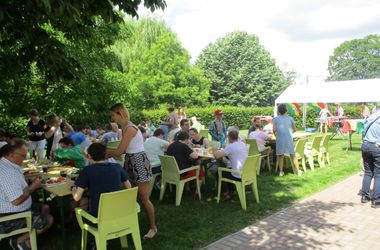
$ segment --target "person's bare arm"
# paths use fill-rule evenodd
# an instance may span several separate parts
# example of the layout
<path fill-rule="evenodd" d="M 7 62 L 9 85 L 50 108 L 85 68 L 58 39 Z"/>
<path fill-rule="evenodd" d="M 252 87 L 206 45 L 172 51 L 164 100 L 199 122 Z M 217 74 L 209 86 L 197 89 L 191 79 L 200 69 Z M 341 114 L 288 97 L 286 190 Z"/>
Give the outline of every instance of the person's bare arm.
<path fill-rule="evenodd" d="M 294 124 L 292 126 L 292 132 L 295 133 L 296 132 L 296 128 Z"/>
<path fill-rule="evenodd" d="M 190 158 L 193 159 L 197 159 L 199 157 L 197 153 L 194 151 L 190 154 Z"/>
<path fill-rule="evenodd" d="M 107 158 L 113 157 L 117 157 L 121 156 L 125 152 L 129 145 L 133 137 L 137 134 L 137 130 L 135 128 L 131 127 L 128 127 L 123 133 L 123 135 L 120 143 L 117 149 L 115 150 L 107 150 L 106 157 Z"/>
<path fill-rule="evenodd" d="M 41 183 L 39 179 L 37 177 L 32 183 L 31 185 L 27 187 L 23 190 L 23 194 L 11 202 L 12 205 L 17 206 L 21 204 L 28 199 L 31 194 L 37 189 L 41 187 Z"/>
<path fill-rule="evenodd" d="M 169 145 L 169 142 L 168 142 L 164 144 L 163 147 L 163 148 L 166 153 L 168 146 L 169 148 L 170 143 Z"/>
<path fill-rule="evenodd" d="M 273 134 L 276 134 L 277 130 L 276 125 L 273 124 Z"/>
<path fill-rule="evenodd" d="M 215 150 L 213 153 L 215 158 L 217 159 L 224 158 L 222 157 L 226 156 L 224 152 L 225 151 L 219 150 Z"/>
<path fill-rule="evenodd" d="M 75 201 L 79 201 L 82 197 L 82 196 L 84 192 L 86 190 L 80 187 L 75 187 L 75 185 L 72 189 L 72 194 L 73 198 Z"/>
<path fill-rule="evenodd" d="M 72 126 L 66 121 L 63 119 L 63 121 L 62 121 L 65 126 L 69 132 L 74 132 L 74 130 Z"/>
<path fill-rule="evenodd" d="M 132 186 L 130 182 L 129 181 L 128 179 L 127 181 L 123 182 L 124 187 L 127 189 L 131 188 Z"/>
<path fill-rule="evenodd" d="M 45 131 L 45 136 L 46 138 L 50 138 L 55 132 L 57 128 L 56 126 L 51 126 L 49 130 L 46 132 Z"/>

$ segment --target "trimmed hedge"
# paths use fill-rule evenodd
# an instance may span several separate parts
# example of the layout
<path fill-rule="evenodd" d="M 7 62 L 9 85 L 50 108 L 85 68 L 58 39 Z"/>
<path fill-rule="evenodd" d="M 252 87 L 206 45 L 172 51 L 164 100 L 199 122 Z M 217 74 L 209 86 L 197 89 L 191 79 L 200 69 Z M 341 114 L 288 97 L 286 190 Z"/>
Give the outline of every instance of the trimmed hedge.
<path fill-rule="evenodd" d="M 214 112 L 217 108 L 222 109 L 224 114 L 223 118 L 227 126 L 235 125 L 242 129 L 248 128 L 251 123 L 251 117 L 254 115 L 273 115 L 273 107 L 234 107 L 228 106 L 220 107 L 214 106 L 204 107 L 205 108 L 199 107 L 187 108 L 185 111 L 188 118 L 195 116 L 200 123 L 206 127 L 215 119 Z M 134 122 L 137 118 L 137 122 L 143 120 L 150 118 L 153 123 L 157 123 L 157 121 L 166 119 L 169 113 L 165 110 L 145 110 L 137 117 L 131 117 Z"/>
<path fill-rule="evenodd" d="M 242 129 L 248 129 L 251 124 L 251 119 L 253 115 L 268 115 L 273 116 L 273 107 L 238 107 L 226 106 L 222 107 L 218 106 L 210 106 L 206 107 L 199 107 L 187 108 L 186 111 L 187 117 L 196 116 L 199 122 L 201 122 L 207 128 L 214 119 L 214 111 L 219 108 L 223 110 L 224 114 L 224 119 L 228 127 L 229 126 L 235 125 Z M 0 128 L 4 128 L 14 135 L 26 138 L 26 125 L 29 119 L 28 117 L 15 117 L 11 119 L 3 117 L 4 118 L 0 118 Z M 157 121 L 166 119 L 168 114 L 164 108 L 159 110 L 145 110 L 138 112 L 131 110 L 131 118 L 133 122 L 137 124 L 141 121 L 150 118 L 153 123 L 157 124 Z M 343 105 L 347 118 L 356 118 L 360 117 L 360 105 Z M 307 114 L 307 119 L 306 121 L 307 127 L 318 127 L 318 125 L 315 121 L 319 116 L 318 112 L 308 107 Z M 296 126 L 301 129 L 302 126 L 302 116 L 295 116 Z M 97 124 L 87 124 L 94 128 L 99 124 L 104 124 L 110 121 L 98 121 Z M 330 106 L 333 115 L 335 112 L 335 107 Z"/>
<path fill-rule="evenodd" d="M 227 125 L 228 126 L 236 125 L 241 129 L 248 129 L 251 124 L 251 118 L 255 115 L 266 115 L 273 116 L 273 107 L 239 107 L 225 106 L 223 107 L 213 106 L 207 107 L 198 107 L 188 108 L 185 110 L 187 117 L 196 116 L 198 121 L 206 127 L 214 120 L 214 111 L 219 108 L 223 110 L 224 115 L 223 118 Z M 159 110 L 145 110 L 138 114 L 132 115 L 131 118 L 133 122 L 138 123 L 149 118 L 155 124 L 157 124 L 159 120 L 163 120 L 167 118 L 168 113 L 164 108 Z M 307 111 L 306 127 L 313 128 L 320 126 L 315 120 L 319 117 L 319 112 L 309 107 L 308 106 Z M 360 107 L 351 105 L 343 105 L 347 117 L 352 118 L 358 118 L 360 115 Z M 302 128 L 302 115 L 293 117 L 298 128 Z M 330 110 L 334 116 L 335 111 L 335 107 L 331 107 Z"/>

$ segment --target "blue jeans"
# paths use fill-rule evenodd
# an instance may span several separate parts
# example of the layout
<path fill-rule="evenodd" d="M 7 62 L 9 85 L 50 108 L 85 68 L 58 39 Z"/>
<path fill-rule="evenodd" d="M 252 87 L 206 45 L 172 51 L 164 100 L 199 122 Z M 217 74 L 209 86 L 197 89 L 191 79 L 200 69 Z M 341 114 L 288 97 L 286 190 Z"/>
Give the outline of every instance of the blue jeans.
<path fill-rule="evenodd" d="M 365 198 L 370 198 L 370 193 L 369 195 L 371 180 L 374 179 L 374 190 L 372 198 L 373 202 L 380 202 L 380 148 L 376 144 L 365 141 L 363 141 L 362 148 L 362 156 L 364 165 L 365 173 L 363 178 L 362 189 L 362 196 L 367 197 Z"/>

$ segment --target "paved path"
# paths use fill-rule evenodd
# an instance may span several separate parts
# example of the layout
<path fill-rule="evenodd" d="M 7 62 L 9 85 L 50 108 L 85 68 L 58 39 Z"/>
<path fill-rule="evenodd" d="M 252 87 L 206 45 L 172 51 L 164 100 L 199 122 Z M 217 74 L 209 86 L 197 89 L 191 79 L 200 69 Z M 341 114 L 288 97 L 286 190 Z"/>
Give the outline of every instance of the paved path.
<path fill-rule="evenodd" d="M 357 194 L 360 187 L 362 177 L 359 173 L 349 178 L 295 204 L 272 215 L 253 225 L 247 227 L 236 233 L 221 239 L 206 247 L 208 250 L 231 249 L 326 249 L 351 249 L 380 250 L 380 209 L 374 209 L 370 207 L 370 203 L 364 204 L 360 204 L 360 198 Z"/>

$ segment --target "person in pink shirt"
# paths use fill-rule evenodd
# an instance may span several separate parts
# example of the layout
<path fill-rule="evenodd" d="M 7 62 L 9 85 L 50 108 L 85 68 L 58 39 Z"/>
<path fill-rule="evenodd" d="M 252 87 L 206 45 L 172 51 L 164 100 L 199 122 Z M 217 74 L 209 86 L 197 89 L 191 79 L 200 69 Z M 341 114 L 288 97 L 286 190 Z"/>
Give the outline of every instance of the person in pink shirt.
<path fill-rule="evenodd" d="M 251 139 L 256 139 L 256 140 L 258 144 L 259 150 L 261 154 L 266 154 L 268 153 L 267 150 L 271 150 L 266 147 L 265 146 L 265 141 L 270 138 L 269 134 L 263 131 L 263 125 L 259 124 L 258 123 L 255 127 L 255 130 L 249 134 L 248 138 Z"/>

